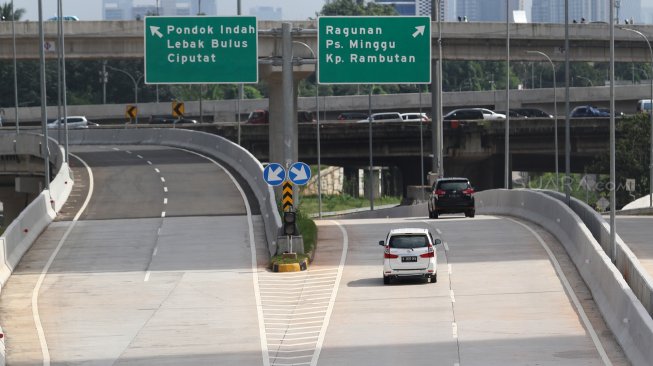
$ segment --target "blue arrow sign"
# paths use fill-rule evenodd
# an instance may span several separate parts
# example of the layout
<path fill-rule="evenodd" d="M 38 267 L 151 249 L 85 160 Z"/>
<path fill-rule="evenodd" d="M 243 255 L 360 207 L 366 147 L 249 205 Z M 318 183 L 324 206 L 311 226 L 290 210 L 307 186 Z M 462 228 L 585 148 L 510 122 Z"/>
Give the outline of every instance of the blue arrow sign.
<path fill-rule="evenodd" d="M 298 185 L 302 185 L 306 184 L 311 177 L 311 173 L 310 169 L 308 165 L 302 162 L 297 162 L 292 164 L 289 170 L 288 175 L 290 180 L 294 183 Z"/>
<path fill-rule="evenodd" d="M 271 163 L 266 166 L 263 172 L 263 178 L 269 185 L 273 186 L 277 186 L 281 184 L 285 180 L 286 176 L 286 172 L 280 164 L 276 163 Z"/>

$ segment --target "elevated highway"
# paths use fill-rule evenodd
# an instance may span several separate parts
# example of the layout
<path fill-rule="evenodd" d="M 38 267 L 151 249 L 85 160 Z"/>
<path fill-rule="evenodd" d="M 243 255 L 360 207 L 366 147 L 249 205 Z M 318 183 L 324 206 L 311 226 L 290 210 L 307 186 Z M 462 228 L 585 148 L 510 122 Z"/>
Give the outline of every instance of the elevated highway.
<path fill-rule="evenodd" d="M 66 57 L 72 59 L 108 59 L 143 58 L 144 46 L 144 21 L 79 21 L 75 22 L 64 22 Z M 506 28 L 505 23 L 487 23 L 483 22 L 461 23 L 442 22 L 443 58 L 449 60 L 505 60 Z M 510 24 L 511 59 L 516 60 L 542 61 L 539 55 L 527 55 L 526 50 L 539 50 L 545 52 L 555 61 L 564 61 L 564 24 L 553 24 L 532 23 L 528 24 Z M 570 58 L 574 61 L 584 61 L 609 62 L 609 24 L 570 24 Z M 636 35 L 626 31 L 617 30 L 615 36 L 615 57 L 617 62 L 650 62 L 650 54 L 646 44 Z M 16 22 L 17 57 L 21 59 L 37 59 L 39 53 L 38 22 Z M 263 59 L 280 55 L 281 43 L 273 33 L 259 34 L 259 58 Z M 295 34 L 294 39 L 305 43 L 316 51 L 316 21 L 293 21 L 293 26 L 298 30 L 314 30 L 303 34 Z M 10 22 L 0 22 L 0 59 L 12 59 L 12 34 Z M 45 41 L 56 46 L 57 22 L 44 22 Z M 281 28 L 281 22 L 260 21 L 258 30 L 272 30 Z M 653 34 L 653 25 L 631 25 L 645 34 Z M 311 58 L 309 51 L 297 49 L 296 57 Z M 437 23 L 431 25 L 433 45 L 437 42 Z M 48 52 L 48 58 L 56 57 L 56 52 Z"/>
<path fill-rule="evenodd" d="M 585 301 L 588 310 L 574 307 L 559 276 L 569 277 L 581 292 L 583 283 L 570 265 L 557 273 L 535 234 L 511 219 L 482 215 L 473 220 L 452 218 L 430 223 L 419 214 L 411 218 L 324 221 L 319 223 L 324 235 L 310 270 L 297 274 L 270 273 L 266 267 L 267 256 L 261 212 L 247 208 L 250 200 L 224 170 L 206 158 L 187 151 L 154 145 L 75 145 L 72 163 L 78 200 L 63 207 L 62 214 L 35 241 L 6 284 L 0 297 L 0 321 L 7 336 L 6 363 L 38 365 L 47 363 L 199 365 L 216 364 L 283 365 L 292 356 L 295 363 L 334 364 L 338 363 L 377 364 L 410 360 L 411 365 L 431 365 L 436 358 L 448 364 L 492 362 L 506 364 L 546 360 L 553 363 L 627 365 L 626 357 L 615 343 L 592 300 Z M 447 242 L 438 248 L 440 282 L 433 284 L 410 281 L 383 287 L 379 267 L 368 264 L 377 261 L 381 252 L 377 245 L 368 248 L 370 238 L 382 238 L 390 227 L 409 226 L 427 227 Z M 428 338 L 402 337 L 414 331 L 414 326 L 432 329 Z M 547 232 L 539 231 L 548 245 L 560 246 Z M 589 312 L 592 323 L 575 315 L 575 311 Z M 602 335 L 592 340 L 591 331 Z M 530 276 L 512 276 L 527 271 Z"/>
<path fill-rule="evenodd" d="M 322 365 L 408 362 L 412 365 L 431 365 L 436 360 L 449 364 L 518 364 L 538 362 L 575 365 L 646 364 L 653 360 L 650 348 L 653 321 L 631 297 L 628 289 L 599 248 L 581 249 L 591 241 L 569 210 L 538 195 L 516 191 L 480 193 L 476 198 L 487 213 L 500 207 L 527 221 L 502 216 L 480 215 L 473 219 L 447 217 L 441 220 L 427 220 L 424 205 L 371 213 L 366 217 L 320 221 L 320 239 L 314 264 L 307 271 L 293 274 L 269 273 L 264 264 L 268 256 L 265 197 L 258 189 L 259 179 L 247 178 L 252 194 L 237 180 L 230 179 L 228 169 L 248 173 L 235 162 L 225 171 L 216 162 L 192 152 L 172 148 L 165 143 L 199 146 L 207 136 L 179 131 L 86 130 L 73 133 L 75 195 L 84 198 L 60 208 L 62 213 L 35 241 L 0 292 L 0 323 L 4 328 L 7 360 L 11 364 L 77 363 L 96 364 L 222 364 L 281 365 L 289 362 Z M 382 249 L 375 244 L 391 227 L 425 226 L 445 242 L 437 247 L 439 280 L 436 284 L 408 281 L 383 287 L 378 259 Z M 429 338 L 410 338 L 415 329 L 431 329 Z M 216 143 L 219 138 L 213 137 L 215 151 L 225 152 L 231 144 Z M 251 198 L 259 203 L 259 210 L 247 208 Z"/>

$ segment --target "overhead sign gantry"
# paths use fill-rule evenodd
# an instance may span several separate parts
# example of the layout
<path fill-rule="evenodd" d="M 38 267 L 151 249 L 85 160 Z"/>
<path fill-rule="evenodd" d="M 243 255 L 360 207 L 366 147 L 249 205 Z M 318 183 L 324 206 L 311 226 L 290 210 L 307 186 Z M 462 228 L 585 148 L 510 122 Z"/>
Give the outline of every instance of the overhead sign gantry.
<path fill-rule="evenodd" d="M 257 24 L 256 17 L 243 16 L 229 17 L 209 17 L 205 16 L 193 17 L 175 17 L 149 16 L 145 19 L 145 57 L 145 83 L 153 84 L 162 83 L 168 84 L 181 83 L 258 83 L 258 63 Z"/>
<path fill-rule="evenodd" d="M 431 42 L 430 17 L 409 16 L 325 16 L 318 18 L 318 82 L 324 84 L 373 84 L 400 84 L 431 83 Z"/>

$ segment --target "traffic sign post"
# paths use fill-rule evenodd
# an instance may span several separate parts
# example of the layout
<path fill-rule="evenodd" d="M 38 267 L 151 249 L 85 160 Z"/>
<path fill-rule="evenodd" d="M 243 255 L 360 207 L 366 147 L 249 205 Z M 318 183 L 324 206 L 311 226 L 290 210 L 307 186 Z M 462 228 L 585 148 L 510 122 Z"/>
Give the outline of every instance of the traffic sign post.
<path fill-rule="evenodd" d="M 298 185 L 304 185 L 308 182 L 311 177 L 311 171 L 308 165 L 302 162 L 296 162 L 289 167 L 288 174 L 288 178 L 294 183 Z"/>
<path fill-rule="evenodd" d="M 127 117 L 131 119 L 129 120 L 134 120 L 136 117 L 138 113 L 138 109 L 137 106 L 133 105 L 128 105 L 126 106 L 126 110 L 125 112 Z"/>
<path fill-rule="evenodd" d="M 414 16 L 328 16 L 318 18 L 318 83 L 324 84 L 357 83 L 370 84 L 431 83 L 431 38 L 430 17 Z"/>
<path fill-rule="evenodd" d="M 282 198 L 282 207 L 283 211 L 288 211 L 292 210 L 294 202 L 293 201 L 293 189 L 292 184 L 290 181 L 286 180 L 283 185 Z"/>
<path fill-rule="evenodd" d="M 174 117 L 183 117 L 185 110 L 184 104 L 183 102 L 179 102 L 173 101 L 172 104 L 172 113 Z"/>
<path fill-rule="evenodd" d="M 149 16 L 145 18 L 144 36 L 145 84 L 169 84 L 182 83 L 186 84 L 199 83 L 258 83 L 258 65 L 257 22 L 256 17 L 247 16 L 225 17 L 190 17 L 186 16 L 176 17 Z"/>
<path fill-rule="evenodd" d="M 271 186 L 278 186 L 282 184 L 286 178 L 286 172 L 284 168 L 280 164 L 276 163 L 270 163 L 264 168 L 263 173 L 263 177 L 267 184 Z"/>

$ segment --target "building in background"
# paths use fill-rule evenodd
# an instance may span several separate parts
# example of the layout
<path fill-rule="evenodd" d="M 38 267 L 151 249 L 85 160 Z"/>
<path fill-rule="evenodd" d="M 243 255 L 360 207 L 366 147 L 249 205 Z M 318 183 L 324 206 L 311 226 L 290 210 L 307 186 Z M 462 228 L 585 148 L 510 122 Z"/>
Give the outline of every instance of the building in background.
<path fill-rule="evenodd" d="M 431 0 L 374 0 L 377 4 L 393 6 L 397 11 L 401 15 L 411 16 L 415 15 L 420 16 L 431 16 Z M 450 4 L 453 4 L 453 0 L 440 0 L 439 4 L 440 6 L 440 13 L 441 21 L 453 21 L 455 18 L 454 13 Z"/>
<path fill-rule="evenodd" d="M 523 1 L 517 0 L 457 0 L 456 5 L 456 17 L 466 18 L 469 21 L 506 22 L 506 1 L 509 1 L 509 10 L 511 15 L 514 10 L 523 10 Z"/>
<path fill-rule="evenodd" d="M 632 19 L 635 24 L 652 23 L 651 19 L 647 20 L 645 18 L 646 14 L 650 18 L 653 16 L 651 7 L 653 7 L 653 3 L 649 1 L 649 8 L 647 9 L 643 7 L 642 0 L 620 0 L 619 22 L 622 23 L 626 19 Z"/>
<path fill-rule="evenodd" d="M 250 8 L 249 15 L 256 16 L 258 20 L 282 20 L 282 9 L 279 7 L 275 8 L 270 6 L 260 6 L 256 7 Z"/>
<path fill-rule="evenodd" d="M 103 0 L 102 15 L 104 20 L 128 20 L 135 19 L 132 12 L 133 8 L 133 0 Z"/>

